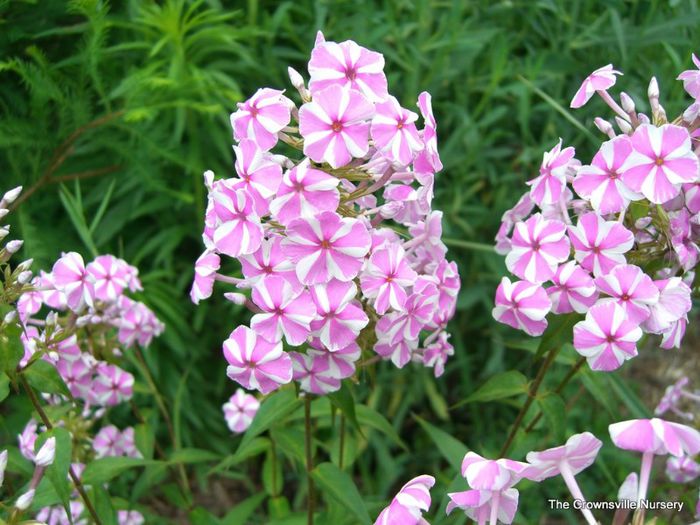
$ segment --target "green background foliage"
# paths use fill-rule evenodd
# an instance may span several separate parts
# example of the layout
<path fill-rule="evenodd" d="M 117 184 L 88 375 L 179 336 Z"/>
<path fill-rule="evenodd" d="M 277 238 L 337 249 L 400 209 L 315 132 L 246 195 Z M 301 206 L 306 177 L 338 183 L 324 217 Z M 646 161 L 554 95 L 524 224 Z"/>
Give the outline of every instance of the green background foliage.
<path fill-rule="evenodd" d="M 4 1 L 0 1 L 0 180 L 4 189 L 23 184 L 26 197 L 12 217 L 16 236 L 26 240 L 21 256 L 48 270 L 61 251 L 77 250 L 89 258 L 99 253 L 115 253 L 140 268 L 145 291 L 141 297 L 168 326 L 165 333 L 145 355 L 174 420 L 176 440 L 173 448 L 147 390 L 136 392 L 148 423 L 136 429 L 142 444 L 155 439 L 189 467 L 193 499 L 182 501 L 160 463 L 119 477 L 112 492 L 140 502 L 165 520 L 213 523 L 212 512 L 226 523 L 261 523 L 304 507 L 294 488 L 304 483 L 298 456 L 299 408 L 287 407 L 288 423 L 272 429 L 283 459 L 271 467 L 269 438 L 257 437 L 244 445 L 268 452 L 252 460 L 225 427 L 220 406 L 236 388 L 225 376 L 220 343 L 247 315 L 219 294 L 195 308 L 187 298 L 194 260 L 200 254 L 205 196 L 201 175 L 206 168 L 228 177 L 234 172 L 228 114 L 259 87 L 290 88 L 285 74 L 288 64 L 303 72 L 318 28 L 335 41 L 350 39 L 384 53 L 390 90 L 405 107 L 413 108 L 419 91 L 432 92 L 444 169 L 437 177 L 435 207 L 444 211 L 443 227 L 451 258 L 457 260 L 463 280 L 457 315 L 451 326 L 456 353 L 437 382 L 428 371 L 410 365 L 399 373 L 386 363 L 363 375 L 370 387 L 355 388 L 354 397 L 369 406 L 358 427 L 371 430 L 371 438 L 353 428 L 348 446 L 353 477 L 337 481 L 357 485 L 372 516 L 406 479 L 421 473 L 436 474 L 434 523 L 462 523 L 463 517 L 444 518 L 442 497 L 456 475 L 465 447 L 493 457 L 498 453 L 536 369 L 537 341 L 495 324 L 490 315 L 494 290 L 504 270 L 503 260 L 490 249 L 502 212 L 512 206 L 538 168 L 541 156 L 559 137 L 576 146 L 580 160 L 588 161 L 601 137 L 591 123 L 597 113 L 608 117 L 600 100 L 575 113 L 567 110 L 570 98 L 589 71 L 611 62 L 626 73 L 617 83 L 643 106 L 649 76 L 658 77 L 667 113 L 675 116 L 688 101 L 675 77 L 688 66 L 699 37 L 700 11 L 696 1 L 450 1 L 446 0 L 233 2 L 213 0 L 113 1 Z M 664 384 L 664 378 L 649 379 L 643 370 L 656 365 L 660 351 L 653 347 L 616 377 L 584 373 L 558 396 L 551 393 L 576 358 L 571 347 L 565 345 L 536 403 L 545 416 L 532 433 L 518 439 L 510 455 L 519 460 L 527 450 L 552 446 L 568 434 L 588 430 L 606 437 L 608 423 L 620 417 L 644 415 L 656 400 L 650 393 Z M 582 476 L 583 490 L 593 498 L 612 499 L 623 476 L 638 465 L 635 457 L 617 454 L 607 447 L 595 467 Z M 520 523 L 534 523 L 544 511 L 545 498 L 563 496 L 562 484 L 522 485 Z M 0 442 L 11 443 L 30 413 L 21 398 L 1 415 Z M 354 523 L 342 509 L 354 506 L 351 493 L 328 507 L 336 523 Z M 327 400 L 314 403 L 320 428 L 334 428 Z M 314 475 L 321 488 L 334 476 L 333 465 L 320 465 Z M 495 374 L 500 374 L 478 396 L 475 391 Z M 262 506 L 261 489 L 273 497 Z M 667 355 L 667 363 L 680 363 L 680 357 Z"/>

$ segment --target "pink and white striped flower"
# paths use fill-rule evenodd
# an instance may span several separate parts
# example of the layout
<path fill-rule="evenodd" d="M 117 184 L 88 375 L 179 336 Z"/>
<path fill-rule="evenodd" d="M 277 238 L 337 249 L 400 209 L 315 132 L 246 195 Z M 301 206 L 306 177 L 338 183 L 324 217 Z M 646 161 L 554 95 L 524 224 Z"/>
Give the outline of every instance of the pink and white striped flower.
<path fill-rule="evenodd" d="M 243 389 L 239 388 L 222 407 L 226 423 L 229 429 L 235 433 L 242 433 L 250 426 L 261 404 L 254 395 L 246 393 Z"/>
<path fill-rule="evenodd" d="M 416 154 L 424 148 L 423 143 L 420 138 L 415 123 L 418 118 L 418 114 L 401 107 L 395 97 L 390 96 L 384 101 L 376 105 L 376 112 L 371 123 L 371 136 L 377 148 L 385 156 L 393 162 L 403 166 L 408 166 L 413 160 Z"/>
<path fill-rule="evenodd" d="M 67 252 L 54 265 L 52 271 L 52 282 L 56 289 L 63 293 L 65 297 L 67 305 L 71 310 L 76 311 L 81 310 L 83 307 L 92 305 L 94 296 L 94 279 L 85 267 L 82 256 L 76 252 Z"/>
<path fill-rule="evenodd" d="M 145 525 L 145 519 L 141 513 L 135 510 L 118 510 L 117 513 L 117 519 L 118 525 Z M 74 524 L 78 525 L 78 523 Z"/>
<path fill-rule="evenodd" d="M 332 212 L 323 212 L 315 217 L 295 219 L 287 226 L 287 237 L 282 244 L 288 257 L 295 263 L 297 277 L 303 284 L 310 285 L 325 283 L 334 278 L 343 281 L 348 281 L 356 277 L 363 263 L 363 257 L 368 253 L 371 242 L 371 238 L 364 223 L 357 219 L 343 218 Z"/>
<path fill-rule="evenodd" d="M 645 331 L 658 334 L 666 331 L 676 322 L 685 317 L 692 307 L 691 293 L 691 289 L 684 283 L 680 277 L 672 277 L 668 279 L 653 281 L 659 292 L 658 301 L 648 305 L 650 312 L 650 316 L 644 322 L 643 327 Z"/>
<path fill-rule="evenodd" d="M 669 454 L 677 457 L 694 456 L 700 452 L 700 431 L 689 426 L 656 418 L 649 419 L 637 419 L 620 422 L 609 425 L 609 430 L 612 441 L 618 448 L 645 453 L 652 453 L 658 455 L 665 455 Z"/>
<path fill-rule="evenodd" d="M 310 323 L 315 318 L 316 310 L 308 292 L 304 291 L 299 292 L 294 289 L 290 283 L 280 276 L 269 276 L 257 283 L 254 287 L 252 293 L 252 301 L 263 311 L 254 315 L 251 320 L 251 328 L 261 336 L 270 341 L 280 341 L 283 336 L 290 345 L 300 345 L 306 340 L 310 332 Z"/>
<path fill-rule="evenodd" d="M 690 96 L 697 100 L 700 99 L 700 59 L 694 54 L 692 54 L 692 59 L 697 69 L 683 71 L 677 78 L 678 80 L 682 80 L 686 91 Z"/>
<path fill-rule="evenodd" d="M 95 296 L 95 299 L 111 302 L 115 301 L 128 285 L 128 265 L 124 261 L 117 258 L 112 255 L 100 255 L 93 261 L 87 265 L 86 270 L 92 277 Z"/>
<path fill-rule="evenodd" d="M 190 292 L 190 298 L 194 304 L 198 304 L 201 300 L 209 298 L 213 291 L 213 286 L 216 278 L 216 274 L 220 267 L 220 258 L 218 254 L 207 250 L 199 257 L 195 263 L 195 274 L 193 283 Z"/>
<path fill-rule="evenodd" d="M 310 290 L 317 312 L 317 318 L 311 324 L 311 329 L 317 332 L 322 344 L 331 351 L 339 350 L 353 343 L 363 328 L 369 323 L 369 319 L 360 306 L 355 303 L 354 299 L 357 293 L 357 288 L 353 282 L 345 282 L 334 279 L 327 283 L 315 285 Z"/>
<path fill-rule="evenodd" d="M 686 329 L 688 320 L 687 315 L 672 324 L 668 330 L 662 333 L 662 340 L 660 347 L 664 349 L 680 348 Z"/>
<path fill-rule="evenodd" d="M 431 503 L 430 488 L 432 488 L 435 482 L 435 478 L 428 475 L 422 475 L 414 478 L 405 484 L 399 491 L 393 499 L 390 505 L 381 512 L 374 524 L 375 525 L 421 525 L 427 523 L 422 518 L 422 514 L 429 510 Z"/>
<path fill-rule="evenodd" d="M 333 351 L 327 349 L 318 338 L 314 338 L 309 343 L 310 347 L 307 351 L 307 354 L 316 358 L 320 357 L 327 361 L 329 369 L 328 374 L 340 379 L 344 379 L 352 376 L 355 372 L 356 368 L 355 364 L 361 356 L 361 351 L 359 345 L 355 341 L 346 347 Z"/>
<path fill-rule="evenodd" d="M 68 359 L 61 353 L 58 361 L 56 364 L 56 368 L 64 382 L 74 397 L 82 398 L 87 397 L 87 393 L 92 387 L 93 366 L 82 354 L 76 359 Z"/>
<path fill-rule="evenodd" d="M 546 289 L 552 303 L 552 312 L 559 314 L 574 312 L 585 313 L 598 300 L 598 292 L 593 280 L 590 275 L 573 261 L 568 261 L 567 263 L 560 265 L 552 279 L 553 285 Z"/>
<path fill-rule="evenodd" d="M 690 457 L 686 456 L 678 457 L 673 456 L 668 458 L 666 465 L 666 474 L 671 481 L 678 483 L 687 483 L 696 479 L 700 476 L 700 465 Z"/>
<path fill-rule="evenodd" d="M 97 366 L 95 378 L 93 384 L 92 390 L 101 406 L 114 406 L 124 401 L 128 401 L 133 395 L 134 376 L 128 372 L 115 365 L 104 362 L 100 362 Z"/>
<path fill-rule="evenodd" d="M 289 124 L 291 117 L 291 108 L 293 104 L 288 98 L 283 95 L 283 91 L 267 88 L 260 88 L 252 97 L 243 103 L 238 103 L 238 110 L 231 114 L 230 118 L 235 141 L 240 141 L 246 138 L 253 140 L 261 149 L 266 151 L 272 148 L 278 141 L 278 133 Z"/>
<path fill-rule="evenodd" d="M 575 350 L 581 355 L 587 358 L 589 365 L 593 370 L 604 371 L 610 371 L 619 368 L 623 362 L 637 355 L 636 343 L 642 336 L 642 331 L 638 324 L 628 320 L 624 309 L 615 302 L 608 302 L 595 305 L 587 312 L 585 320 L 577 323 L 573 329 L 574 338 L 573 342 Z"/>
<path fill-rule="evenodd" d="M 402 340 L 410 341 L 417 340 L 420 333 L 433 319 L 439 294 L 436 285 L 429 279 L 422 277 L 417 279 L 412 292 L 408 297 L 403 309 L 398 312 L 392 312 L 380 318 L 376 326 L 376 331 L 379 341 L 386 342 L 396 346 Z"/>
<path fill-rule="evenodd" d="M 311 168 L 307 158 L 299 164 L 284 174 L 282 181 L 277 190 L 277 195 L 269 207 L 274 219 L 284 225 L 288 225 L 292 220 L 302 217 L 310 217 L 324 211 L 335 211 L 339 203 L 339 193 L 337 188 L 339 179 L 328 174 L 323 171 Z"/>
<path fill-rule="evenodd" d="M 282 342 L 270 342 L 246 326 L 238 326 L 230 335 L 223 345 L 224 356 L 229 364 L 227 371 L 228 377 L 237 382 L 246 389 L 258 390 L 264 394 L 268 393 L 292 381 L 292 366 L 290 356 L 283 351 Z"/>
<path fill-rule="evenodd" d="M 405 252 L 401 246 L 396 244 L 391 244 L 384 248 L 374 251 L 367 262 L 366 268 L 360 275 L 361 288 L 364 296 L 370 299 L 374 299 L 373 305 L 378 314 L 383 315 L 390 308 L 399 311 L 403 310 L 408 296 L 406 290 L 415 283 L 417 276 L 416 272 L 411 268 L 405 257 Z"/>
<path fill-rule="evenodd" d="M 512 247 L 506 258 L 506 266 L 512 273 L 521 278 L 534 283 L 541 283 L 552 278 L 556 271 L 558 264 L 567 260 L 569 256 L 569 241 L 566 235 L 566 225 L 561 221 L 544 219 L 541 214 L 537 213 L 524 222 L 516 223 L 511 243 Z"/>
<path fill-rule="evenodd" d="M 303 354 L 296 352 L 290 352 L 293 365 L 293 379 L 299 382 L 299 387 L 302 391 L 317 395 L 324 395 L 339 390 L 341 386 L 341 379 L 337 370 L 332 370 L 328 359 L 325 354 L 321 355 L 317 354 Z"/>
<path fill-rule="evenodd" d="M 658 302 L 659 296 L 659 291 L 652 280 L 638 267 L 634 265 L 619 265 L 612 269 L 610 273 L 595 279 L 595 283 L 601 293 L 608 294 L 609 298 L 601 299 L 600 303 L 614 302 L 622 307 L 628 320 L 638 325 L 647 319 L 650 315 L 650 307 Z"/>
<path fill-rule="evenodd" d="M 691 183 L 698 180 L 699 172 L 698 158 L 693 152 L 690 135 L 686 128 L 671 124 L 667 124 L 657 127 L 650 124 L 642 124 L 635 131 L 631 138 L 633 150 L 622 167 L 622 181 L 634 191 L 641 193 L 652 203 L 662 204 L 678 196 L 682 183 Z"/>
<path fill-rule="evenodd" d="M 432 104 L 432 96 L 427 92 L 421 92 L 418 98 L 418 105 L 425 124 L 422 134 L 423 142 L 425 146 L 423 151 L 419 152 L 414 162 L 414 170 L 417 172 L 424 172 L 435 173 L 440 171 L 444 168 L 438 152 L 437 141 L 437 126 L 436 121 L 433 115 Z"/>
<path fill-rule="evenodd" d="M 503 277 L 496 291 L 495 304 L 492 314 L 496 320 L 517 329 L 525 331 L 528 335 L 535 336 L 541 335 L 547 327 L 546 316 L 551 309 L 552 303 L 546 292 L 541 285 L 524 281 L 511 282 L 507 277 Z"/>
<path fill-rule="evenodd" d="M 488 522 L 508 524 L 513 522 L 519 503 L 519 493 L 517 489 L 510 488 L 502 491 L 477 490 L 473 489 L 461 492 L 448 493 L 450 500 L 446 509 L 448 515 L 456 508 L 462 509 L 468 518 L 480 524 L 484 524 Z"/>
<path fill-rule="evenodd" d="M 333 168 L 338 168 L 347 164 L 354 158 L 362 158 L 368 153 L 370 121 L 375 112 L 374 105 L 358 91 L 333 85 L 315 94 L 313 101 L 305 104 L 299 109 L 299 129 L 304 141 L 303 153 L 316 162 L 326 162 Z"/>
<path fill-rule="evenodd" d="M 500 491 L 510 488 L 514 485 L 523 477 L 522 474 L 527 471 L 529 465 L 526 463 L 515 461 L 505 458 L 494 460 L 488 459 L 470 451 L 464 456 L 461 467 L 461 474 L 467 481 L 470 487 L 477 490 Z"/>
<path fill-rule="evenodd" d="M 261 240 L 261 245 L 256 251 L 248 255 L 242 255 L 238 259 L 241 264 L 242 272 L 245 277 L 252 285 L 259 281 L 259 280 L 268 276 L 282 276 L 297 288 L 299 285 L 292 262 L 285 255 L 281 236 L 276 236 Z"/>
<path fill-rule="evenodd" d="M 605 275 L 618 265 L 627 262 L 623 254 L 630 250 L 634 243 L 634 237 L 632 233 L 619 223 L 615 221 L 605 221 L 601 216 L 591 212 L 581 216 L 576 226 L 569 226 L 569 237 L 575 252 L 575 259 L 587 270 L 592 271 L 595 276 Z"/>
<path fill-rule="evenodd" d="M 574 159 L 575 151 L 574 147 L 569 147 L 562 149 L 562 138 L 551 150 L 544 153 L 538 176 L 526 183 L 531 186 L 530 195 L 533 201 L 537 203 L 540 207 L 558 202 L 561 196 L 566 183 L 566 175 L 570 168 L 579 163 Z"/>
<path fill-rule="evenodd" d="M 623 166 L 632 152 L 632 144 L 628 136 L 622 135 L 603 143 L 590 164 L 583 166 L 579 169 L 573 182 L 573 186 L 578 195 L 589 201 L 594 210 L 602 214 L 618 213 L 626 209 L 631 201 L 640 199 L 641 195 L 632 191 L 622 181 L 621 175 Z"/>
<path fill-rule="evenodd" d="M 570 108 L 580 108 L 588 102 L 595 92 L 600 91 L 606 91 L 616 84 L 616 75 L 622 75 L 622 73 L 614 69 L 611 63 L 596 70 L 585 79 L 573 98 L 570 104 Z"/>
<path fill-rule="evenodd" d="M 96 454 L 97 458 L 122 456 L 122 452 L 120 444 L 121 437 L 121 433 L 117 427 L 113 425 L 108 425 L 103 427 L 102 427 L 93 439 L 92 446 Z"/>
<path fill-rule="evenodd" d="M 324 40 L 323 34 L 319 31 L 308 66 L 310 77 L 309 88 L 313 96 L 330 86 L 338 86 L 355 89 L 362 93 L 372 102 L 379 102 L 387 98 L 387 80 L 383 72 L 384 64 L 384 57 L 379 53 L 367 49 L 350 40 L 339 43 Z"/>
<path fill-rule="evenodd" d="M 214 210 L 219 222 L 213 234 L 213 241 L 217 250 L 232 257 L 253 253 L 259 248 L 263 235 L 263 228 L 255 211 L 252 198 L 245 190 L 241 189 L 233 192 L 217 192 L 214 196 Z"/>
<path fill-rule="evenodd" d="M 391 360 L 394 365 L 398 368 L 402 368 L 417 355 L 419 339 L 409 339 L 401 337 L 395 342 L 392 339 L 391 333 L 384 335 L 378 326 L 377 330 L 378 334 L 378 339 L 373 348 L 374 351 L 385 360 Z"/>
<path fill-rule="evenodd" d="M 449 356 L 454 355 L 454 347 L 448 342 L 450 335 L 444 331 L 440 333 L 435 341 L 427 345 L 423 353 L 423 362 L 424 366 L 433 368 L 435 377 L 440 377 L 444 372 L 445 364 Z"/>
<path fill-rule="evenodd" d="M 570 437 L 564 445 L 537 452 L 528 452 L 527 461 L 532 466 L 525 471 L 528 479 L 539 481 L 562 474 L 574 476 L 593 464 L 603 443 L 588 431 Z"/>
<path fill-rule="evenodd" d="M 235 185 L 236 189 L 243 186 L 253 199 L 257 216 L 262 216 L 267 214 L 270 200 L 275 196 L 282 179 L 282 169 L 280 165 L 272 160 L 269 155 L 259 148 L 253 140 L 243 139 L 238 146 L 233 146 L 236 158 L 235 169 L 241 180 L 239 184 Z"/>

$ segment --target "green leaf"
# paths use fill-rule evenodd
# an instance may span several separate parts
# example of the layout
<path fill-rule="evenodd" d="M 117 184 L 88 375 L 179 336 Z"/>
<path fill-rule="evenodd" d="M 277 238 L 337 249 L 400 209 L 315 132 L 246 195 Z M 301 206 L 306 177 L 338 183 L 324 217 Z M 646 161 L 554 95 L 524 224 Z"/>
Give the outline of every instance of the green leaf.
<path fill-rule="evenodd" d="M 214 515 L 203 507 L 196 507 L 189 512 L 189 522 L 193 525 L 221 525 L 221 521 Z"/>
<path fill-rule="evenodd" d="M 173 452 L 168 459 L 168 463 L 179 464 L 184 464 L 201 463 L 215 461 L 220 459 L 219 455 L 213 452 L 207 450 L 191 448 L 187 448 L 185 449 L 181 449 Z"/>
<path fill-rule="evenodd" d="M 540 358 L 552 349 L 559 349 L 566 343 L 572 341 L 572 336 L 573 326 L 583 318 L 582 314 L 572 313 L 567 315 L 552 316 L 548 326 L 542 337 L 535 356 L 535 360 Z"/>
<path fill-rule="evenodd" d="M 284 418 L 298 408 L 301 404 L 301 400 L 297 398 L 294 389 L 290 388 L 286 388 L 276 392 L 263 401 L 251 425 L 246 432 L 237 450 L 241 450 L 247 446 L 253 438 L 264 432 L 276 424 L 283 422 Z"/>
<path fill-rule="evenodd" d="M 463 443 L 444 431 L 434 426 L 418 416 L 414 415 L 414 419 L 419 423 L 429 436 L 445 459 L 455 470 L 460 471 L 463 458 L 469 450 Z"/>
<path fill-rule="evenodd" d="M 357 418 L 355 407 L 355 403 L 352 391 L 347 381 L 343 381 L 339 390 L 327 395 L 333 405 L 339 409 L 354 428 L 360 431 L 360 427 Z"/>
<path fill-rule="evenodd" d="M 263 463 L 262 470 L 262 479 L 263 487 L 266 493 L 273 497 L 278 495 L 282 491 L 283 485 L 283 478 L 282 465 L 278 458 L 269 450 Z"/>
<path fill-rule="evenodd" d="M 271 440 L 278 449 L 291 459 L 295 459 L 304 465 L 305 457 L 304 432 L 297 428 L 273 428 L 270 433 Z"/>
<path fill-rule="evenodd" d="M 320 463 L 311 473 L 312 477 L 321 491 L 326 495 L 342 505 L 356 518 L 358 523 L 365 524 L 372 523 L 369 514 L 362 498 L 350 476 L 331 463 Z"/>
<path fill-rule="evenodd" d="M 72 438 L 69 432 L 63 428 L 57 427 L 40 435 L 35 446 L 36 451 L 50 437 L 55 437 L 56 441 L 56 445 L 54 462 L 46 470 L 45 476 L 49 479 L 65 508 L 68 509 L 71 493 L 71 488 L 68 473 L 70 467 L 72 455 Z"/>
<path fill-rule="evenodd" d="M 246 525 L 249 521 L 248 519 L 253 513 L 258 508 L 267 495 L 261 492 L 244 500 L 228 512 L 221 520 L 221 525 Z"/>
<path fill-rule="evenodd" d="M 100 520 L 103 525 L 116 525 L 117 523 L 116 511 L 113 505 L 109 494 L 105 488 L 98 484 L 92 486 L 90 491 L 89 496 L 92 501 L 97 514 L 99 516 Z M 81 481 L 86 481 L 82 477 Z"/>
<path fill-rule="evenodd" d="M 81 479 L 86 485 L 90 485 L 107 482 L 127 470 L 138 467 L 158 464 L 158 461 L 127 457 L 106 457 L 92 461 L 86 466 Z"/>
<path fill-rule="evenodd" d="M 256 437 L 248 442 L 245 446 L 239 446 L 236 453 L 228 456 L 215 466 L 208 472 L 208 475 L 226 470 L 238 463 L 250 457 L 258 455 L 266 451 L 270 446 L 270 440 L 262 437 Z"/>
<path fill-rule="evenodd" d="M 375 410 L 365 405 L 360 404 L 356 406 L 356 411 L 358 422 L 363 426 L 367 426 L 376 430 L 384 434 L 392 440 L 403 449 L 408 450 L 408 449 L 392 425 L 385 417 Z"/>
<path fill-rule="evenodd" d="M 549 428 L 553 432 L 557 442 L 562 441 L 565 436 L 566 411 L 566 407 L 565 403 L 559 394 L 553 393 L 549 393 L 544 396 L 535 400 L 543 414 Z"/>
<path fill-rule="evenodd" d="M 518 371 L 514 370 L 510 370 L 495 375 L 489 378 L 480 388 L 465 399 L 452 406 L 453 409 L 468 403 L 477 402 L 488 402 L 510 397 L 521 394 L 527 393 L 528 381 L 526 377 Z"/>
<path fill-rule="evenodd" d="M 8 326 L 5 330 L 5 334 L 7 338 L 0 337 L 0 368 L 13 378 L 16 371 L 17 366 L 24 354 L 24 349 L 20 339 L 21 329 L 17 326 Z"/>
<path fill-rule="evenodd" d="M 146 423 L 135 425 L 134 429 L 135 441 L 136 447 L 144 458 L 149 459 L 153 458 L 154 448 L 155 443 L 154 426 Z"/>
<path fill-rule="evenodd" d="M 31 386 L 38 391 L 44 393 L 65 395 L 70 397 L 70 392 L 55 367 L 46 361 L 41 360 L 37 360 L 22 372 Z"/>
<path fill-rule="evenodd" d="M 10 390 L 10 382 L 8 377 L 4 371 L 0 371 L 0 402 L 1 402 L 8 397 Z"/>

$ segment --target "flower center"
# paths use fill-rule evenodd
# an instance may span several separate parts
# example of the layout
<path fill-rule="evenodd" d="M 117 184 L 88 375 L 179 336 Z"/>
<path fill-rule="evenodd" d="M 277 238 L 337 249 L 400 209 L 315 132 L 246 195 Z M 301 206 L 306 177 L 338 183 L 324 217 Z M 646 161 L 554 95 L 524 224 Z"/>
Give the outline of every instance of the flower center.
<path fill-rule="evenodd" d="M 336 121 L 332 124 L 331 128 L 333 132 L 337 133 L 343 130 L 343 125 L 341 122 L 337 121 Z"/>
<path fill-rule="evenodd" d="M 660 157 L 659 157 L 655 160 L 655 164 L 658 166 L 660 166 L 664 164 L 664 159 Z"/>
<path fill-rule="evenodd" d="M 355 80 L 357 75 L 357 71 L 353 68 L 349 68 L 346 72 L 346 78 L 349 80 L 353 81 Z"/>
<path fill-rule="evenodd" d="M 250 115 L 252 118 L 256 118 L 258 114 L 258 110 L 256 107 L 252 106 L 251 106 L 249 110 Z"/>
<path fill-rule="evenodd" d="M 331 246 L 329 241 L 328 240 L 324 240 L 320 242 L 320 247 L 325 250 L 330 249 Z"/>
<path fill-rule="evenodd" d="M 535 241 L 532 245 L 532 250 L 536 252 L 540 250 L 541 247 L 539 242 L 537 241 Z"/>
<path fill-rule="evenodd" d="M 607 335 L 606 340 L 607 343 L 613 343 L 617 340 L 615 338 L 612 334 L 608 334 L 610 335 Z"/>
<path fill-rule="evenodd" d="M 405 121 L 406 120 L 402 119 L 397 122 L 397 129 L 400 130 L 404 127 L 405 123 Z"/>
<path fill-rule="evenodd" d="M 623 295 L 622 293 L 621 300 L 624 301 L 628 301 L 630 300 L 630 296 L 626 293 L 624 293 Z"/>
<path fill-rule="evenodd" d="M 615 171 L 610 171 L 609 173 L 609 177 L 611 180 L 615 180 L 619 178 L 619 174 Z"/>

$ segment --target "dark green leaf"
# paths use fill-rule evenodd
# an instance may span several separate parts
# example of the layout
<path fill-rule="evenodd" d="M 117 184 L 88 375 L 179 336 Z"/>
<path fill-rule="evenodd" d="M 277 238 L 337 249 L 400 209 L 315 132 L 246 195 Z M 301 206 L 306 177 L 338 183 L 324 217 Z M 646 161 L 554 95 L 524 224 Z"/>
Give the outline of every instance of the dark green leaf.
<path fill-rule="evenodd" d="M 87 464 L 82 476 L 82 481 L 88 485 L 107 482 L 127 470 L 138 467 L 158 464 L 158 461 L 127 457 L 105 457 L 93 461 Z"/>
<path fill-rule="evenodd" d="M 468 403 L 477 402 L 488 402 L 506 398 L 526 393 L 528 388 L 528 380 L 523 374 L 515 370 L 512 370 L 494 375 L 490 378 L 475 392 L 465 399 L 454 405 L 454 408 Z"/>
<path fill-rule="evenodd" d="M 449 434 L 442 430 L 432 425 L 418 416 L 413 415 L 416 420 L 427 433 L 445 459 L 455 470 L 460 471 L 463 458 L 469 450 L 465 445 Z"/>
<path fill-rule="evenodd" d="M 54 366 L 46 361 L 37 360 L 22 372 L 31 386 L 38 391 L 44 393 L 65 395 L 70 397 L 70 393 L 63 380 Z"/>
<path fill-rule="evenodd" d="M 350 476 L 331 463 L 320 463 L 311 473 L 311 474 L 319 489 L 324 495 L 333 499 L 344 506 L 348 512 L 355 516 L 359 524 L 370 524 L 371 520 L 362 498 Z"/>

